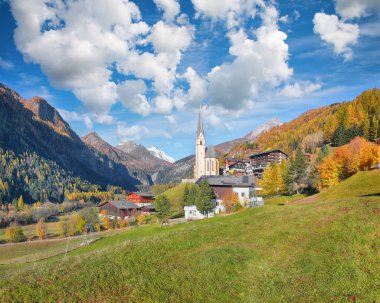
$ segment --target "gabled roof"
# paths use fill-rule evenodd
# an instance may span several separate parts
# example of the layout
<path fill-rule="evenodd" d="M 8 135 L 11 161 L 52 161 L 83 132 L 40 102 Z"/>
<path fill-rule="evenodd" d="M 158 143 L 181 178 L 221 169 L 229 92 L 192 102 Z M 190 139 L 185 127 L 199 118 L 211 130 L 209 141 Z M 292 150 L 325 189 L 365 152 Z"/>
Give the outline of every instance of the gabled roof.
<path fill-rule="evenodd" d="M 255 154 L 250 156 L 250 158 L 253 158 L 266 155 L 271 153 L 278 152 L 283 154 L 287 156 L 288 156 L 287 154 L 279 149 L 275 149 L 277 150 L 271 150 L 260 153 Z"/>
<path fill-rule="evenodd" d="M 131 192 L 127 194 L 127 196 L 131 194 L 136 194 L 142 197 L 154 197 L 154 195 L 148 193 L 140 192 Z"/>
<path fill-rule="evenodd" d="M 107 201 L 110 203 L 114 206 L 119 209 L 136 209 L 140 208 L 139 206 L 131 202 L 127 201 Z"/>
<path fill-rule="evenodd" d="M 200 184 L 204 178 L 205 179 L 206 179 L 210 186 L 217 186 L 238 187 L 249 187 L 254 186 L 254 177 L 255 176 L 252 175 L 248 176 L 203 176 L 195 183 Z"/>
<path fill-rule="evenodd" d="M 215 150 L 213 146 L 211 144 L 207 149 L 206 153 L 205 158 L 217 158 Z"/>

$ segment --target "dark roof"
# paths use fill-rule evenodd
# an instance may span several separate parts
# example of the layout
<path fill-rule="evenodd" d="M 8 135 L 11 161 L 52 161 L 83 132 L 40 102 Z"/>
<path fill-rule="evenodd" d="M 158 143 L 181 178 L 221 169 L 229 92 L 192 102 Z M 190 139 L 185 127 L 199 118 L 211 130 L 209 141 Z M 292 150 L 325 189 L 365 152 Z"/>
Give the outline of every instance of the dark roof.
<path fill-rule="evenodd" d="M 211 144 L 207 149 L 206 153 L 205 158 L 215 158 L 217 157 L 216 154 L 214 147 Z"/>
<path fill-rule="evenodd" d="M 231 162 L 244 162 L 242 163 L 250 162 L 250 160 L 248 159 L 242 159 L 238 158 L 226 157 L 225 159 Z"/>
<path fill-rule="evenodd" d="M 154 197 L 154 195 L 148 193 L 140 192 L 131 192 L 126 195 L 128 195 L 133 193 L 143 197 Z"/>
<path fill-rule="evenodd" d="M 121 209 L 136 209 L 140 208 L 139 206 L 131 202 L 127 201 L 107 201 L 110 203 L 116 207 L 116 208 Z"/>
<path fill-rule="evenodd" d="M 248 176 L 202 176 L 202 177 L 198 179 L 197 184 L 201 183 L 203 179 L 207 179 L 208 182 L 210 186 L 236 186 L 245 187 L 254 186 L 254 177 L 255 176 L 252 175 Z"/>
<path fill-rule="evenodd" d="M 198 138 L 201 133 L 203 134 L 204 133 L 203 128 L 202 114 L 201 110 L 201 106 L 200 105 L 198 120 L 197 136 Z"/>
<path fill-rule="evenodd" d="M 288 156 L 287 154 L 279 149 L 275 149 L 277 150 L 271 150 L 260 153 L 255 154 L 250 156 L 250 158 L 253 158 L 265 155 L 276 152 L 279 152 L 287 156 Z"/>
<path fill-rule="evenodd" d="M 153 205 L 145 205 L 141 207 L 143 208 L 141 209 L 146 209 L 155 210 L 155 206 Z"/>

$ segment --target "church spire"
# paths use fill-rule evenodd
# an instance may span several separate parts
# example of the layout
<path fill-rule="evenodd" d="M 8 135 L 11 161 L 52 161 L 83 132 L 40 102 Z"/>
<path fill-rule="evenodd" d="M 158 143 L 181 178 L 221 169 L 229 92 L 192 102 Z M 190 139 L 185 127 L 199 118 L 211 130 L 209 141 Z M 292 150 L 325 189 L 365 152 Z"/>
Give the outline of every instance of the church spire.
<path fill-rule="evenodd" d="M 200 134 L 204 134 L 203 128 L 202 113 L 202 106 L 200 105 L 199 111 L 198 122 L 197 137 L 198 138 Z"/>

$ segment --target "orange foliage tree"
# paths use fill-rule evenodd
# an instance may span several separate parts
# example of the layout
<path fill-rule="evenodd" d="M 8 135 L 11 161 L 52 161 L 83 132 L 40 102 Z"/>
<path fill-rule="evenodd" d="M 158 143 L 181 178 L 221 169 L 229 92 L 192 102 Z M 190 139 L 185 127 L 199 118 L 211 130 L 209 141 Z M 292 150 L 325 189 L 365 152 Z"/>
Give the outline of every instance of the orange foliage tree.
<path fill-rule="evenodd" d="M 235 208 L 240 202 L 239 198 L 238 198 L 237 194 L 231 191 L 225 194 L 222 199 L 223 203 L 224 206 L 227 213 L 232 212 Z"/>

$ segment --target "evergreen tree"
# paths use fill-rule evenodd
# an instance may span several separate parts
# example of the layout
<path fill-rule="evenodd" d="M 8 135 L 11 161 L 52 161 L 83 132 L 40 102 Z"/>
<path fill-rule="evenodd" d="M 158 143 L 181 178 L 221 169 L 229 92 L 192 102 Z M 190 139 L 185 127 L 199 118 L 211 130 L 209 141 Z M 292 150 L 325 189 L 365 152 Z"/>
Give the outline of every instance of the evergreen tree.
<path fill-rule="evenodd" d="M 340 146 L 346 144 L 347 139 L 346 132 L 345 128 L 341 125 L 339 125 L 334 133 L 333 138 L 333 142 L 334 146 Z"/>
<path fill-rule="evenodd" d="M 369 140 L 370 136 L 370 121 L 368 117 L 365 117 L 363 122 L 362 129 L 363 137 L 368 140 Z"/>
<path fill-rule="evenodd" d="M 163 224 L 168 218 L 170 212 L 171 206 L 171 204 L 169 200 L 166 195 L 162 195 L 158 196 L 154 203 L 156 212 L 157 212 L 157 216 L 161 221 L 162 226 Z"/>
<path fill-rule="evenodd" d="M 190 193 L 189 190 L 189 186 L 190 185 L 186 184 L 183 192 L 182 200 L 184 205 L 186 206 L 190 205 L 189 202 L 190 198 L 189 200 L 190 197 L 189 196 Z"/>
<path fill-rule="evenodd" d="M 198 186 L 197 186 L 193 184 L 190 188 L 189 190 L 188 205 L 196 205 L 197 201 L 199 197 L 199 190 Z"/>
<path fill-rule="evenodd" d="M 301 149 L 298 148 L 295 155 L 291 159 L 289 165 L 288 174 L 287 174 L 285 182 L 287 186 L 290 193 L 296 192 L 298 194 L 300 190 L 306 188 L 308 183 L 308 160 Z"/>
<path fill-rule="evenodd" d="M 378 135 L 378 131 L 379 125 L 378 121 L 374 115 L 371 120 L 369 135 L 369 139 L 372 141 L 375 141 L 377 139 Z"/>
<path fill-rule="evenodd" d="M 199 197 L 196 202 L 196 206 L 198 211 L 200 211 L 204 215 L 208 216 L 208 212 L 212 210 L 214 208 L 214 204 L 212 200 L 214 197 L 214 193 L 212 189 L 209 185 L 207 181 L 207 179 L 203 179 L 200 185 L 199 193 Z"/>

